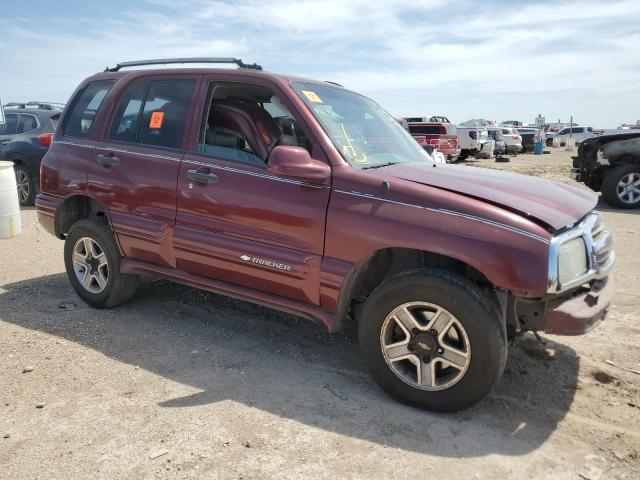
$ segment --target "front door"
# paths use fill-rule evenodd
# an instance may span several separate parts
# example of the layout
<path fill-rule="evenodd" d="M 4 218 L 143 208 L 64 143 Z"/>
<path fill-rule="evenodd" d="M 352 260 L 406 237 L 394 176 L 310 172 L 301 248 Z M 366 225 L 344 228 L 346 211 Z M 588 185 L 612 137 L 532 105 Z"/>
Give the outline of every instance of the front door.
<path fill-rule="evenodd" d="M 178 177 L 178 205 L 175 231 L 173 241 L 178 268 L 191 273 L 313 304 L 319 304 L 319 274 L 324 245 L 324 230 L 330 188 L 272 175 L 267 168 L 268 153 L 277 144 L 285 141 L 289 144 L 310 147 L 301 126 L 297 125 L 287 107 L 266 88 L 258 86 L 224 85 L 211 86 L 196 150 L 185 153 Z"/>

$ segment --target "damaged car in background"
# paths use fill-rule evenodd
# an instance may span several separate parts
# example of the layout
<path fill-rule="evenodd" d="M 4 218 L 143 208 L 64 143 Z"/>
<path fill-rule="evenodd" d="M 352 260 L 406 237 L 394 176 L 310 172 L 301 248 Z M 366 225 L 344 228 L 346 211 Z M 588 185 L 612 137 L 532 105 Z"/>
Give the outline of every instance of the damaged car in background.
<path fill-rule="evenodd" d="M 584 184 L 595 191 L 601 191 L 604 199 L 611 206 L 621 208 L 636 208 L 640 206 L 640 130 L 628 133 L 618 133 L 589 138 L 581 142 L 578 148 L 578 155 L 573 158 L 573 168 L 571 174 L 573 179 Z"/>

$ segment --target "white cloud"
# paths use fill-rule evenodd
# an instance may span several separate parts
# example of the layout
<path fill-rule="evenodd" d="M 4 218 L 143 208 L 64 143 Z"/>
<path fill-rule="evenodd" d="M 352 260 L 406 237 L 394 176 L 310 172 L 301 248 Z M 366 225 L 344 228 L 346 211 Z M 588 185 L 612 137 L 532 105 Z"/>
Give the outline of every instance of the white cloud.
<path fill-rule="evenodd" d="M 424 2 L 402 1 L 271 1 L 245 0 L 231 3 L 203 0 L 149 0 L 142 6 L 132 6 L 101 19 L 91 17 L 88 10 L 79 12 L 77 19 L 64 16 L 48 18 L 51 27 L 43 31 L 37 18 L 22 14 L 20 18 L 0 20 L 0 46 L 3 58 L 0 86 L 5 99 L 33 99 L 65 100 L 81 79 L 121 60 L 178 56 L 234 56 L 263 64 L 268 70 L 337 81 L 373 97 L 395 114 L 446 114 L 459 120 L 477 116 L 530 120 L 540 111 L 553 118 L 576 115 L 581 121 L 607 127 L 636 119 L 640 96 L 640 2 L 628 0 L 533 3 L 528 4 L 433 0 Z"/>

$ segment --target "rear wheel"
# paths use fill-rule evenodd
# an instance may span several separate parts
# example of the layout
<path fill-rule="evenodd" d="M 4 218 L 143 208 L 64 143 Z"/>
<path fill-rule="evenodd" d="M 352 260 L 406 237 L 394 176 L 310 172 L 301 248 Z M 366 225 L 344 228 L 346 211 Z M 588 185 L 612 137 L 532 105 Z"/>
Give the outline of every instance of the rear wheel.
<path fill-rule="evenodd" d="M 14 166 L 19 203 L 22 206 L 30 206 L 34 204 L 36 189 L 34 178 L 29 168 L 22 164 L 18 164 Z"/>
<path fill-rule="evenodd" d="M 434 411 L 458 411 L 469 407 L 484 397 L 491 389 L 503 371 L 507 355 L 507 343 L 501 328 L 498 309 L 495 302 L 481 291 L 477 286 L 463 278 L 441 270 L 424 269 L 404 273 L 383 282 L 368 299 L 359 322 L 359 336 L 362 354 L 373 377 L 388 394 L 403 402 Z"/>
<path fill-rule="evenodd" d="M 635 208 L 640 207 L 640 164 L 623 164 L 615 167 L 605 173 L 601 188 L 604 199 L 609 205 L 620 208 Z"/>
<path fill-rule="evenodd" d="M 126 302 L 135 294 L 138 284 L 138 276 L 120 273 L 120 265 L 121 257 L 113 236 L 106 223 L 85 219 L 75 223 L 71 228 L 65 240 L 64 253 L 65 264 L 68 277 L 74 289 L 83 300 L 90 305 L 97 308 L 108 308 L 117 306 Z"/>

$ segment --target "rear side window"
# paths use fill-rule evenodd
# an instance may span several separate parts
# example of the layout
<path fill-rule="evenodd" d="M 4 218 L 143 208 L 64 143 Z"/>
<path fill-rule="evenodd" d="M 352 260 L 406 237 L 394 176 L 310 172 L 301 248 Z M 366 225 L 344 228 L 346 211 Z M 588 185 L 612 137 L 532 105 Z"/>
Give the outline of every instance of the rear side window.
<path fill-rule="evenodd" d="M 4 124 L 0 124 L 0 135 L 11 135 L 16 133 L 17 124 L 18 118 L 18 114 L 6 114 L 6 119 L 5 117 L 6 122 Z"/>
<path fill-rule="evenodd" d="M 21 114 L 18 122 L 17 129 L 17 133 L 25 133 L 35 129 L 39 126 L 36 118 L 34 115 L 26 114 Z"/>
<path fill-rule="evenodd" d="M 65 117 L 63 128 L 63 135 L 85 138 L 88 136 L 93 122 L 104 99 L 113 85 L 114 81 L 98 81 L 88 84 L 76 97 L 72 105 L 71 109 Z"/>
<path fill-rule="evenodd" d="M 584 128 L 582 127 L 578 127 L 580 128 L 574 128 L 573 131 L 575 133 L 584 133 Z"/>
<path fill-rule="evenodd" d="M 115 112 L 109 134 L 109 138 L 113 140 L 125 142 L 135 142 L 136 140 L 139 118 L 147 91 L 148 85 L 147 81 L 133 82 L 124 92 L 119 102 Z"/>
<path fill-rule="evenodd" d="M 181 148 L 187 112 L 195 85 L 195 80 L 191 79 L 173 79 L 151 81 L 143 109 L 138 130 L 138 143 L 173 148 Z"/>

